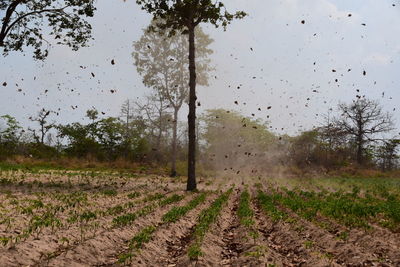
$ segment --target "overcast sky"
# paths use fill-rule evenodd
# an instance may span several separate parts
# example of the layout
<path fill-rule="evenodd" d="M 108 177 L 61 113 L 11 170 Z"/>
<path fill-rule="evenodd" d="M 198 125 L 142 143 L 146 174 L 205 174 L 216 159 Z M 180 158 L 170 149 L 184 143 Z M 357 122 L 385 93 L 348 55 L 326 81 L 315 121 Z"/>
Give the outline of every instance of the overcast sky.
<path fill-rule="evenodd" d="M 321 116 L 340 101 L 349 102 L 358 94 L 379 100 L 386 110 L 394 113 L 399 128 L 400 112 L 397 108 L 400 98 L 400 0 L 225 0 L 226 5 L 230 11 L 243 10 L 250 15 L 243 20 L 233 22 L 226 31 L 203 25 L 204 30 L 214 39 L 212 61 L 216 69 L 209 87 L 198 87 L 199 112 L 212 108 L 235 109 L 250 117 L 253 112 L 257 118 L 268 119 L 275 132 L 292 134 L 302 129 L 307 129 L 321 121 Z M 122 103 L 126 98 L 134 99 L 142 97 L 151 90 L 144 87 L 133 63 L 132 55 L 132 43 L 140 38 L 143 29 L 149 24 L 151 17 L 139 8 L 133 0 L 108 0 L 97 2 L 98 9 L 92 21 L 94 39 L 89 47 L 75 52 L 64 46 L 53 47 L 47 60 L 43 62 L 33 61 L 31 53 L 11 53 L 0 61 L 0 84 L 7 82 L 7 87 L 0 86 L 0 115 L 10 114 L 26 125 L 29 117 L 42 108 L 55 110 L 60 109 L 60 116 L 53 119 L 62 123 L 82 120 L 87 109 L 94 107 L 110 116 L 117 116 Z M 181 115 L 182 119 L 186 118 L 186 108 Z M 116 65 L 110 65 L 113 58 Z M 79 106 L 75 110 L 70 106 Z"/>

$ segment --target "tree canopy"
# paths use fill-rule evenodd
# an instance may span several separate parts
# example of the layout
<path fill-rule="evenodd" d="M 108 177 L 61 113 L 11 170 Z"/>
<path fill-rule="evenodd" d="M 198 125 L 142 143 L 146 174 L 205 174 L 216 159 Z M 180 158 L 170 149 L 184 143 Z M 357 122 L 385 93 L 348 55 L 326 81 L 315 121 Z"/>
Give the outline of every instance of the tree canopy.
<path fill-rule="evenodd" d="M 47 35 L 52 35 L 57 44 L 69 45 L 73 50 L 78 50 L 81 46 L 86 46 L 91 36 L 91 24 L 83 18 L 93 17 L 95 9 L 94 0 L 0 0 L 0 11 L 4 12 L 0 34 L 0 45 L 3 49 L 3 54 L 7 56 L 10 51 L 23 51 L 27 47 L 34 48 L 33 57 L 41 60 L 47 57 L 52 42 L 47 39 Z"/>

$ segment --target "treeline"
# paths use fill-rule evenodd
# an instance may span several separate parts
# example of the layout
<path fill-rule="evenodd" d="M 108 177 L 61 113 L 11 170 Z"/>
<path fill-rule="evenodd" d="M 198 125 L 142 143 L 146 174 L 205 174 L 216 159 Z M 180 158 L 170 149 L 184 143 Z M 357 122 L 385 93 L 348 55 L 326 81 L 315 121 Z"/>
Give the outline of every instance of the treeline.
<path fill-rule="evenodd" d="M 210 170 L 255 174 L 268 172 L 277 167 L 296 167 L 300 169 L 308 169 L 323 168 L 327 170 L 338 169 L 349 166 L 357 166 L 365 168 L 373 168 L 387 171 L 399 168 L 399 158 L 398 151 L 400 140 L 390 135 L 395 130 L 391 114 L 384 112 L 378 102 L 363 98 L 348 104 L 340 103 L 336 113 L 327 114 L 321 125 L 296 136 L 278 135 L 272 132 L 269 125 L 262 121 L 244 116 L 237 112 L 221 109 L 209 110 L 199 118 L 197 129 L 197 141 L 199 165 Z M 185 123 L 179 124 L 168 110 L 159 111 L 156 99 L 148 99 L 145 104 L 128 100 L 122 105 L 119 117 L 101 117 L 96 109 L 86 111 L 86 123 L 76 122 L 64 125 L 54 122 L 55 112 L 43 109 L 30 119 L 35 127 L 23 128 L 16 119 L 8 115 L 1 116 L 0 133 L 0 159 L 4 160 L 19 156 L 45 160 L 53 160 L 69 158 L 86 159 L 102 162 L 108 162 L 122 159 L 128 162 L 145 163 L 161 166 L 169 166 L 176 171 L 176 163 L 182 162 L 179 174 L 184 174 L 187 149 L 187 127 Z"/>
<path fill-rule="evenodd" d="M 35 159 L 52 160 L 63 158 L 70 158 L 89 159 L 97 161 L 113 161 L 120 159 L 132 162 L 153 162 L 157 164 L 164 164 L 168 162 L 168 155 L 171 151 L 169 146 L 172 123 L 171 117 L 164 113 L 159 118 L 148 105 L 139 107 L 143 108 L 142 113 L 149 112 L 145 119 L 141 113 L 135 113 L 140 104 L 128 100 L 122 105 L 120 117 L 101 117 L 96 109 L 87 110 L 86 117 L 87 123 L 75 122 L 63 125 L 55 123 L 54 119 L 56 112 L 44 109 L 40 110 L 37 115 L 29 118 L 36 127 L 23 128 L 15 118 L 9 115 L 2 116 L 0 122 L 0 160 L 5 160 L 18 155 Z"/>
<path fill-rule="evenodd" d="M 376 101 L 361 97 L 350 103 L 340 103 L 334 114 L 332 108 L 322 122 L 311 130 L 305 131 L 296 136 L 279 136 L 269 131 L 271 127 L 261 121 L 246 118 L 235 112 L 220 110 L 209 111 L 205 117 L 205 128 L 204 139 L 206 145 L 202 151 L 207 155 L 207 162 L 214 168 L 233 171 L 237 173 L 245 171 L 253 174 L 258 172 L 267 173 L 282 167 L 296 167 L 302 170 L 336 170 L 348 167 L 376 169 L 388 171 L 400 168 L 398 150 L 400 143 L 400 139 L 394 135 L 395 131 L 394 123 L 391 114 L 383 111 L 382 106 Z"/>

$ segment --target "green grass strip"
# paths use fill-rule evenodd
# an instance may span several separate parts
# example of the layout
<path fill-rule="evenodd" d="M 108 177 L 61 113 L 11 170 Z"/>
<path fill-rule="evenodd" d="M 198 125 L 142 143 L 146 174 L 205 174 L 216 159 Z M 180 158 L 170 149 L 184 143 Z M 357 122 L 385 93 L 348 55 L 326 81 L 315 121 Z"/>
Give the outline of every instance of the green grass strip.
<path fill-rule="evenodd" d="M 138 218 L 146 215 L 154 211 L 158 206 L 163 207 L 170 204 L 181 201 L 184 197 L 184 196 L 179 195 L 175 194 L 165 199 L 160 200 L 166 196 L 157 193 L 157 194 L 151 196 L 150 198 L 145 198 L 148 199 L 152 199 L 146 201 L 150 201 L 159 200 L 159 202 L 157 203 L 150 204 L 139 210 L 133 213 L 128 213 L 117 217 L 113 219 L 112 224 L 113 222 L 113 225 L 121 227 L 121 226 L 125 226 L 130 224 Z"/>
<path fill-rule="evenodd" d="M 246 190 L 241 193 L 237 213 L 240 220 L 240 223 L 245 226 L 248 227 L 252 226 L 254 224 L 253 217 L 253 211 L 250 206 L 250 195 L 248 191 Z"/>
<path fill-rule="evenodd" d="M 174 207 L 169 211 L 162 217 L 163 222 L 169 223 L 170 222 L 176 222 L 188 212 L 196 207 L 200 204 L 204 202 L 206 198 L 206 193 L 203 193 L 198 196 L 189 202 L 187 205 L 178 207 Z"/>
<path fill-rule="evenodd" d="M 209 208 L 202 210 L 198 218 L 198 223 L 195 227 L 193 235 L 195 241 L 193 245 L 189 247 L 188 251 L 188 255 L 191 260 L 195 260 L 196 259 L 203 254 L 200 248 L 202 242 L 204 237 L 208 230 L 211 224 L 215 222 L 223 207 L 223 204 L 225 204 L 229 198 L 229 195 L 232 193 L 233 189 L 229 189 L 228 191 L 222 194 L 213 202 Z"/>
<path fill-rule="evenodd" d="M 269 195 L 259 190 L 257 196 L 257 200 L 259 204 L 262 209 L 267 215 L 271 217 L 274 222 L 286 219 L 287 218 L 287 214 L 281 211 L 276 208 L 277 200 L 273 195 Z"/>

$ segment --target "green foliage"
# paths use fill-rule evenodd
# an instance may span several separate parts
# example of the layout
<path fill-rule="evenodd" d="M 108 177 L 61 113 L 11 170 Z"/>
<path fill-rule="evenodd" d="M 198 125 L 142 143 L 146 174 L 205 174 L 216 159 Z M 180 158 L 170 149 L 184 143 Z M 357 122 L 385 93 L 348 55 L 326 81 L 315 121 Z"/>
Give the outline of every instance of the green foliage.
<path fill-rule="evenodd" d="M 112 220 L 113 224 L 117 226 L 125 226 L 130 224 L 138 218 L 146 215 L 154 211 L 157 206 L 156 204 L 150 204 L 133 213 L 128 213 L 117 217 Z M 163 200 L 161 199 L 165 198 L 165 195 L 159 193 L 155 193 L 148 196 L 142 200 L 144 203 L 159 200 L 158 206 L 165 206 L 181 200 L 185 197 L 184 196 L 176 195 L 174 195 Z"/>
<path fill-rule="evenodd" d="M 224 28 L 234 19 L 241 19 L 247 15 L 243 12 L 238 12 L 234 14 L 229 13 L 221 1 L 201 0 L 196 1 L 188 0 L 177 1 L 163 0 L 151 1 L 153 0 L 139 0 L 135 1 L 145 10 L 157 19 L 160 18 L 164 20 L 156 24 L 159 28 L 164 30 L 167 29 L 171 31 L 171 35 L 178 31 L 185 33 L 188 27 L 194 27 L 201 23 L 210 23 L 216 27 L 223 26 Z"/>
<path fill-rule="evenodd" d="M 205 201 L 206 197 L 206 193 L 202 193 L 189 202 L 187 205 L 178 207 L 174 207 L 169 211 L 162 217 L 163 222 L 175 222 L 179 220 L 182 217 L 189 211 L 193 209 Z"/>
<path fill-rule="evenodd" d="M 124 210 L 124 208 L 120 205 L 116 205 L 116 206 L 108 208 L 107 210 L 107 214 L 114 215 L 121 214 Z"/>
<path fill-rule="evenodd" d="M 119 193 L 114 189 L 105 189 L 101 191 L 101 193 L 107 196 L 115 196 Z"/>
<path fill-rule="evenodd" d="M 94 110 L 90 110 L 88 115 L 92 120 L 91 124 L 83 125 L 77 122 L 70 124 L 57 126 L 60 137 L 69 139 L 69 145 L 63 150 L 68 156 L 81 157 L 93 156 L 100 160 L 115 160 L 122 155 L 129 159 L 139 159 L 147 150 L 147 143 L 143 138 L 145 129 L 137 126 L 142 123 L 139 119 L 131 121 L 128 125 L 119 118 L 110 117 L 102 119 L 97 119 L 97 114 L 92 114 Z M 129 134 L 126 133 L 129 129 Z"/>
<path fill-rule="evenodd" d="M 155 232 L 156 228 L 153 226 L 150 226 L 143 228 L 139 233 L 132 238 L 129 244 L 129 248 L 132 249 L 138 249 L 142 248 L 143 244 L 149 242 L 151 239 L 151 235 Z"/>
<path fill-rule="evenodd" d="M 131 193 L 130 193 L 126 196 L 131 199 L 132 199 L 136 198 L 140 196 L 140 193 L 138 192 L 133 192 Z"/>
<path fill-rule="evenodd" d="M 156 200 L 159 200 L 165 197 L 166 196 L 160 193 L 153 193 L 155 194 L 150 194 L 146 196 L 143 200 L 143 202 L 148 202 Z"/>
<path fill-rule="evenodd" d="M 253 217 L 253 211 L 250 206 L 250 195 L 248 191 L 247 190 L 242 192 L 240 197 L 238 210 L 237 213 L 240 220 L 240 223 L 245 226 L 248 227 L 252 226 L 254 224 Z"/>
<path fill-rule="evenodd" d="M 270 195 L 266 194 L 260 190 L 259 189 L 257 196 L 257 200 L 261 208 L 271 217 L 273 221 L 277 221 L 282 220 L 287 218 L 287 214 L 283 212 L 276 208 L 277 200 L 277 198 Z"/>
<path fill-rule="evenodd" d="M 273 197 L 286 206 L 307 220 L 313 221 L 317 220 L 317 215 L 320 214 L 327 217 L 332 218 L 349 227 L 356 227 L 369 228 L 369 221 L 375 219 L 380 214 L 384 215 L 386 219 L 380 222 L 383 225 L 392 229 L 396 229 L 400 221 L 399 212 L 400 200 L 393 196 L 390 196 L 385 200 L 375 198 L 369 195 L 362 197 L 359 195 L 360 189 L 358 186 L 354 186 L 351 193 L 346 193 L 339 191 L 331 193 L 326 191 L 320 193 L 305 191 L 285 190 L 285 194 L 274 193 Z"/>
<path fill-rule="evenodd" d="M 20 140 L 23 134 L 23 130 L 18 121 L 13 117 L 9 115 L 5 115 L 0 117 L 0 123 L 2 120 L 5 124 L 5 128 L 0 128 L 0 160 L 2 160 L 17 153 L 18 148 Z"/>
<path fill-rule="evenodd" d="M 172 196 L 165 199 L 161 200 L 159 204 L 161 207 L 177 202 L 181 201 L 186 196 L 182 195 L 175 194 L 173 195 Z"/>
<path fill-rule="evenodd" d="M 128 225 L 134 221 L 139 216 L 135 213 L 127 213 L 129 214 L 122 215 L 117 217 L 112 220 L 113 224 L 117 226 L 124 226 Z"/>
<path fill-rule="evenodd" d="M 133 258 L 133 254 L 131 253 L 124 253 L 120 255 L 119 255 L 118 259 L 118 263 L 121 264 L 125 264 L 129 263 L 132 259 Z"/>
<path fill-rule="evenodd" d="M 81 17 L 93 17 L 95 9 L 93 0 L 51 0 L 43 1 L 39 0 L 21 1 L 14 1 L 0 0 L 0 9 L 5 15 L 2 21 L 2 25 L 0 35 L 0 45 L 3 49 L 3 54 L 6 55 L 11 51 L 24 51 L 25 46 L 34 48 L 34 58 L 42 60 L 48 56 L 48 46 L 44 46 L 44 43 L 49 43 L 43 38 L 47 34 L 52 35 L 58 44 L 66 45 L 75 50 L 87 45 L 88 41 L 91 37 L 91 25 Z"/>
<path fill-rule="evenodd" d="M 196 260 L 201 256 L 205 254 L 201 251 L 200 244 L 196 243 L 194 244 L 188 248 L 188 256 L 190 260 Z"/>

